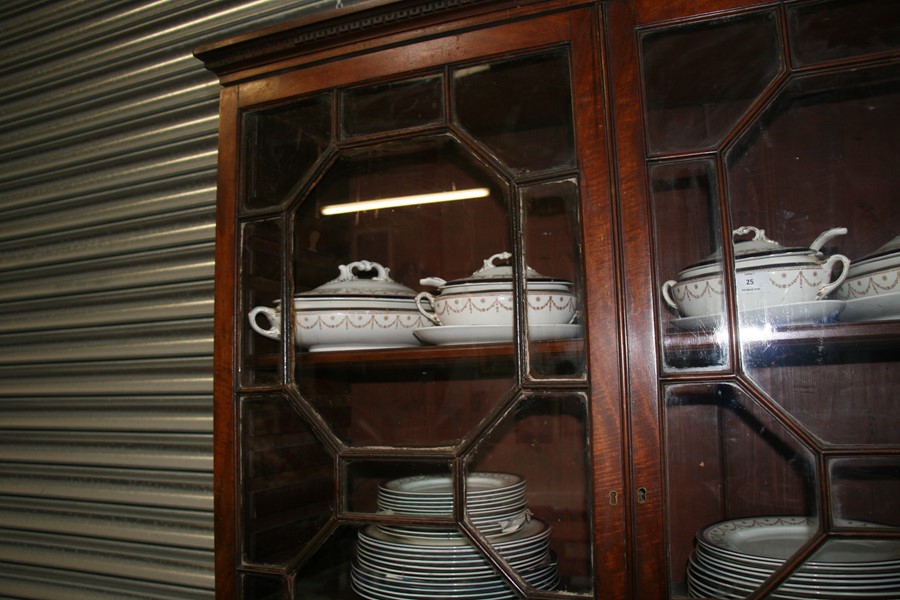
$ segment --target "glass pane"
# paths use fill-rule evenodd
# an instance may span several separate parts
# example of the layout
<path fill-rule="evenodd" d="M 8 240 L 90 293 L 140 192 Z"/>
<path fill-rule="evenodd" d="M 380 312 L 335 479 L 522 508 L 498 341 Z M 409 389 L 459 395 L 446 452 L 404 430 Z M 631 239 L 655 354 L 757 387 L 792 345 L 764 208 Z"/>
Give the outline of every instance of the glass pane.
<path fill-rule="evenodd" d="M 671 370 L 694 368 L 724 367 L 728 365 L 728 333 L 725 316 L 726 289 L 721 274 L 721 232 L 719 206 L 714 164 L 711 160 L 651 164 L 650 172 L 656 257 L 657 280 L 662 281 L 660 322 L 663 333 L 665 368 Z"/>
<path fill-rule="evenodd" d="M 347 510 L 351 512 L 395 515 L 401 520 L 411 518 L 428 518 L 449 521 L 453 516 L 452 472 L 449 463 L 428 463 L 393 460 L 373 461 L 354 461 L 347 465 Z M 434 496 L 426 496 L 424 501 L 418 503 L 417 490 Z"/>
<path fill-rule="evenodd" d="M 528 307 L 530 374 L 534 377 L 584 378 L 586 369 L 586 359 L 583 343 L 583 322 L 581 315 L 583 280 L 580 266 L 582 262 L 579 211 L 579 194 L 577 184 L 573 179 L 528 186 L 521 189 L 525 210 L 524 220 L 526 264 L 538 274 L 526 279 Z"/>
<path fill-rule="evenodd" d="M 447 361 L 448 355 L 409 352 L 406 348 L 467 345 L 480 341 L 479 333 L 494 331 L 478 320 L 484 313 L 481 305 L 446 316 L 446 305 L 437 289 L 443 284 L 420 282 L 429 275 L 450 281 L 470 276 L 498 246 L 509 247 L 508 193 L 502 184 L 450 136 L 436 136 L 378 145 L 345 153 L 332 166 L 314 190 L 296 209 L 295 236 L 295 281 L 299 346 L 297 382 L 304 396 L 327 418 L 338 436 L 353 445 L 423 446 L 457 444 L 506 393 L 515 381 L 515 366 L 510 349 L 493 352 L 491 369 L 485 369 L 477 353 L 462 361 Z M 484 194 L 457 201 L 430 202 L 423 194 L 483 189 Z M 364 202 L 377 199 L 402 199 L 397 206 L 368 209 Z M 347 421 L 330 421 L 328 414 L 336 407 L 346 408 Z M 328 205 L 362 210 L 329 215 Z M 417 291 L 431 294 L 416 302 Z M 502 341 L 511 343 L 511 326 Z M 351 357 L 334 352 L 355 352 Z M 448 319 L 444 324 L 435 313 Z"/>
<path fill-rule="evenodd" d="M 315 536 L 334 514 L 335 485 L 333 460 L 311 427 L 297 413 L 287 398 L 280 396 L 256 396 L 241 399 L 242 423 L 240 445 L 241 450 L 243 556 L 249 563 L 286 564 Z"/>
<path fill-rule="evenodd" d="M 291 189 L 308 176 L 313 166 L 318 162 L 331 142 L 331 125 L 332 99 L 331 94 L 325 94 L 285 105 L 243 114 L 242 135 L 244 142 L 244 191 L 242 209 L 257 209 L 276 206 L 283 202 Z"/>
<path fill-rule="evenodd" d="M 283 325 L 281 317 L 283 228 L 280 218 L 246 223 L 241 226 L 241 264 L 242 294 L 240 315 L 244 316 L 240 328 L 241 367 L 240 371 L 241 385 L 245 387 L 278 384 L 282 382 L 282 349 Z"/>
<path fill-rule="evenodd" d="M 764 539 L 779 535 L 778 523 L 795 522 L 805 524 L 795 528 L 791 540 L 798 543 L 786 552 L 791 553 L 816 532 L 815 526 L 807 523 L 808 518 L 815 517 L 818 498 L 814 456 L 790 431 L 746 393 L 732 384 L 675 384 L 665 391 L 665 462 L 667 466 L 669 565 L 671 580 L 676 591 L 708 592 L 719 598 L 720 589 L 709 581 L 715 560 L 727 560 L 733 550 L 747 555 L 754 552 L 752 546 L 743 546 L 744 536 L 733 537 L 737 531 L 761 532 L 759 537 Z"/>
<path fill-rule="evenodd" d="M 729 134 L 748 108 L 781 70 L 780 43 L 775 14 L 767 11 L 648 32 L 641 40 L 648 145 L 653 154 L 713 148 Z"/>
<path fill-rule="evenodd" d="M 537 587 L 590 595 L 593 588 L 591 545 L 591 498 L 589 489 L 588 406 L 587 398 L 579 394 L 549 393 L 522 398 L 512 411 L 490 431 L 471 459 L 470 472 L 492 472 L 509 473 L 522 479 L 530 520 L 517 531 L 530 544 L 536 556 L 549 546 L 552 556 L 534 566 L 535 571 L 520 570 L 519 574 L 527 579 L 533 574 L 536 582 L 545 576 L 548 583 Z M 503 555 L 500 539 L 488 537 L 488 541 Z M 478 519 L 473 507 L 469 506 L 467 512 L 470 519 Z M 551 586 L 554 568 L 558 573 L 559 581 Z M 547 565 L 545 569 L 538 574 L 538 565 Z M 509 563 L 514 570 L 517 564 Z"/>
<path fill-rule="evenodd" d="M 821 61 L 853 57 L 871 53 L 900 49 L 900 4 L 894 0 L 833 0 L 825 3 L 791 5 L 787 6 L 793 58 L 798 65 L 806 65 Z"/>
<path fill-rule="evenodd" d="M 894 500 L 900 496 L 900 457 L 893 457 L 838 458 L 829 462 L 829 478 L 832 491 L 832 505 L 833 517 L 837 523 L 859 526 L 862 522 L 867 526 L 889 526 L 895 528 L 900 527 L 900 513 Z M 896 556 L 900 556 L 900 542 L 896 542 L 897 552 Z"/>
<path fill-rule="evenodd" d="M 555 168 L 575 166 L 574 132 L 569 67 L 567 51 L 560 50 L 457 69 L 452 72 L 453 96 L 456 122 L 474 138 L 487 147 L 504 165 L 517 172 L 537 172 Z"/>
<path fill-rule="evenodd" d="M 424 77 L 346 90 L 341 95 L 342 132 L 346 137 L 398 130 L 441 122 L 444 116 L 443 103 L 443 77 L 439 75 L 430 75 Z"/>
<path fill-rule="evenodd" d="M 900 438 L 895 425 L 872 415 L 890 414 L 898 386 L 896 340 L 887 322 L 900 316 L 900 293 L 888 287 L 869 283 L 897 280 L 897 265 L 889 260 L 866 269 L 865 257 L 897 236 L 900 204 L 882 200 L 900 196 L 900 173 L 895 164 L 900 153 L 900 68 L 861 69 L 793 80 L 772 106 L 726 156 L 731 214 L 736 225 L 748 225 L 764 232 L 770 252 L 738 260 L 738 273 L 755 279 L 746 290 L 738 277 L 738 306 L 740 310 L 742 353 L 748 374 L 810 432 L 829 444 L 896 444 Z M 840 323 L 886 322 L 860 338 Z"/>

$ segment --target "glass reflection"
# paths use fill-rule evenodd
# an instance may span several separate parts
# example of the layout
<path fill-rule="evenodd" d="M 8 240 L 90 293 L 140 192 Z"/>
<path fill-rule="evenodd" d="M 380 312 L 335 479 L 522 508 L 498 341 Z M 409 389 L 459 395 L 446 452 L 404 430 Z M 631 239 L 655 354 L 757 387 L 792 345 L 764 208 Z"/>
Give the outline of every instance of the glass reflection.
<path fill-rule="evenodd" d="M 506 395 L 514 382 L 515 368 L 510 352 L 495 354 L 489 366 L 477 353 L 462 362 L 403 353 L 403 348 L 463 341 L 479 332 L 478 327 L 441 327 L 451 338 L 416 335 L 417 329 L 439 329 L 428 318 L 435 308 L 425 301 L 418 305 L 414 296 L 423 289 L 422 278 L 435 275 L 448 280 L 465 278 L 501 245 L 509 244 L 509 215 L 506 189 L 451 136 L 430 136 L 357 149 L 340 156 L 311 193 L 297 206 L 294 234 L 295 284 L 299 306 L 300 331 L 319 341 L 312 345 L 302 343 L 297 359 L 298 388 L 345 442 L 355 445 L 424 446 L 456 444 Z M 402 198 L 421 193 L 476 188 L 489 189 L 488 197 L 324 215 L 321 208 L 375 198 Z M 334 350 L 355 351 L 353 360 L 329 352 Z M 400 327 L 408 334 L 402 339 L 386 338 Z M 371 268 L 350 268 L 367 261 L 379 266 Z M 340 420 L 344 409 L 353 417 L 345 421 Z M 349 276 L 335 277 L 349 270 Z"/>

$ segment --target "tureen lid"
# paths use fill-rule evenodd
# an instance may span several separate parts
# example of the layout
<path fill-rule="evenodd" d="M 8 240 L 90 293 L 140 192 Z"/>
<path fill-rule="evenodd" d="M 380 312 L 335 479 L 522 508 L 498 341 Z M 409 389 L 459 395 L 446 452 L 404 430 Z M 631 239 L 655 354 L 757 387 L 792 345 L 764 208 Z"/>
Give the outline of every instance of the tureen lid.
<path fill-rule="evenodd" d="M 800 262 L 806 262 L 820 259 L 822 246 L 833 237 L 847 233 L 845 228 L 833 228 L 821 233 L 809 247 L 785 247 L 767 237 L 764 230 L 751 226 L 742 226 L 732 231 L 732 237 L 754 234 L 752 238 L 744 240 L 738 240 L 733 242 L 733 255 L 738 267 L 750 264 L 755 267 L 763 265 L 771 266 L 777 264 Z M 716 252 L 702 260 L 684 269 L 680 274 L 692 276 L 708 272 L 719 268 L 722 260 L 722 249 L 718 248 Z"/>
<path fill-rule="evenodd" d="M 391 279 L 389 269 L 376 262 L 361 260 L 345 265 L 340 265 L 338 277 L 312 290 L 296 294 L 295 298 L 301 299 L 348 297 L 408 298 L 415 299 L 415 291 Z M 360 278 L 354 272 L 370 272 L 375 270 L 375 275 L 370 278 Z"/>
<path fill-rule="evenodd" d="M 809 248 L 799 247 L 787 248 L 767 237 L 765 230 L 750 226 L 742 226 L 732 232 L 733 237 L 745 235 L 752 233 L 753 237 L 749 239 L 734 241 L 733 252 L 735 259 L 770 254 L 777 254 L 789 252 L 818 252 Z M 722 254 L 721 247 L 714 254 L 708 257 L 706 261 L 721 260 Z"/>
<path fill-rule="evenodd" d="M 500 252 L 484 260 L 483 266 L 477 270 L 469 277 L 455 280 L 448 282 L 438 277 L 428 277 L 420 280 L 421 285 L 430 285 L 445 288 L 457 286 L 476 287 L 489 286 L 493 284 L 503 284 L 507 288 L 513 282 L 514 272 L 512 265 L 494 265 L 495 261 L 511 259 L 512 254 L 508 252 Z M 529 283 L 541 283 L 571 285 L 571 282 L 561 279 L 553 278 L 542 275 L 530 267 L 526 266 L 526 277 Z"/>

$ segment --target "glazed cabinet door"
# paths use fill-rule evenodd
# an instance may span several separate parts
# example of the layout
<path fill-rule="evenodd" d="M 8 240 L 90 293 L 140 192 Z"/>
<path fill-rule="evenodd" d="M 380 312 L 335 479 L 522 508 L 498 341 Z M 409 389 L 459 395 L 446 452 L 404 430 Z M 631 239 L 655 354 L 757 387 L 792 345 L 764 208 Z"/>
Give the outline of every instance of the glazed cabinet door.
<path fill-rule="evenodd" d="M 221 597 L 335 599 L 616 597 L 625 585 L 611 569 L 623 569 L 622 475 L 618 335 L 615 286 L 588 286 L 589 273 L 614 272 L 613 219 L 600 54 L 601 20 L 596 7 L 566 10 L 547 2 L 543 13 L 512 6 L 499 17 L 486 11 L 459 24 L 444 22 L 340 46 L 230 76 L 223 93 L 219 239 L 217 416 L 218 554 Z"/>
<path fill-rule="evenodd" d="M 657 285 L 660 422 L 665 543 L 662 553 L 648 552 L 648 561 L 660 556 L 670 598 L 900 598 L 900 405 L 900 168 L 900 8 L 895 2 L 786 2 L 639 28 L 648 188 Z"/>

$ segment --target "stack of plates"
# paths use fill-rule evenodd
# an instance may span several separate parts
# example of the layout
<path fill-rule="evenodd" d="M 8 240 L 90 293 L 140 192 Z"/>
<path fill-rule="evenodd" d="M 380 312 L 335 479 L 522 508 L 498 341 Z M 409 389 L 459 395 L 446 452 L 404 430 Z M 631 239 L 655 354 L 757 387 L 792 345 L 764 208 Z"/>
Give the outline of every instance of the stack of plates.
<path fill-rule="evenodd" d="M 351 567 L 351 579 L 354 590 L 362 597 L 372 600 L 407 600 L 431 597 L 462 599 L 501 600 L 517 598 L 480 552 L 455 527 L 435 528 L 398 525 L 371 525 L 359 531 L 356 555 Z M 557 564 L 549 548 L 550 528 L 546 522 L 531 518 L 525 497 L 525 480 L 519 476 L 505 473 L 474 473 L 467 477 L 467 513 L 495 550 L 531 585 L 540 589 L 553 589 L 558 583 Z M 420 476 L 389 481 L 379 488 L 378 505 L 380 511 L 420 516 L 451 515 L 453 506 L 452 479 L 448 476 Z"/>
<path fill-rule="evenodd" d="M 739 519 L 726 521 L 705 527 L 697 535 L 697 543 L 688 565 L 688 590 L 692 596 L 731 599 L 745 598 L 757 588 L 791 555 L 816 532 L 816 522 L 806 517 L 789 516 Z M 776 589 L 770 597 L 782 600 L 817 599 L 823 600 L 900 599 L 900 541 L 857 538 L 842 538 L 829 543 Z M 847 523 L 859 526 L 863 523 Z"/>
<path fill-rule="evenodd" d="M 514 532 L 526 522 L 530 516 L 527 506 L 525 479 L 515 474 L 484 472 L 471 474 L 467 478 L 466 509 L 469 517 L 480 532 L 486 535 Z M 381 485 L 378 494 L 378 509 L 382 512 L 423 516 L 451 516 L 453 508 L 453 481 L 449 476 L 416 476 L 389 481 Z M 410 533 L 409 528 L 382 526 L 385 530 L 403 534 Z M 412 529 L 427 535 L 428 529 Z"/>

